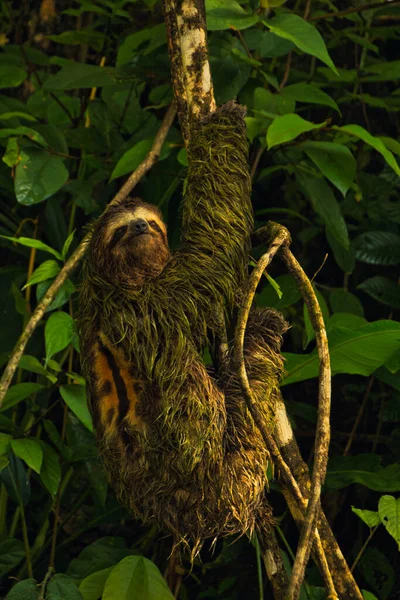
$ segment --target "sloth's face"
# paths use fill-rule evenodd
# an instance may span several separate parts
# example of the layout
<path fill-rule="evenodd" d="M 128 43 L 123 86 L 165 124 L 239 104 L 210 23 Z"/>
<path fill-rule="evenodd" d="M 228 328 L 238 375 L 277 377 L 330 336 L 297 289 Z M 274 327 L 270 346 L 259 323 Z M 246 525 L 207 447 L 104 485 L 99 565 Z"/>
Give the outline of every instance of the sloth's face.
<path fill-rule="evenodd" d="M 127 200 L 121 205 L 112 207 L 100 218 L 93 235 L 92 245 L 99 274 L 116 283 L 122 280 L 127 283 L 140 284 L 146 279 L 155 277 L 162 271 L 170 256 L 166 228 L 158 208 L 138 200 Z"/>

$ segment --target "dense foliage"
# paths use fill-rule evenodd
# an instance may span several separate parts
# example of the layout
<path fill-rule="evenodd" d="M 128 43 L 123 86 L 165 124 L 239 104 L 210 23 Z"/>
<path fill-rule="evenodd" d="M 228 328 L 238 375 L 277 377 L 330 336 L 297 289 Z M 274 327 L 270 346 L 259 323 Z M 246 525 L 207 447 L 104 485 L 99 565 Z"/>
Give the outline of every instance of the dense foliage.
<path fill-rule="evenodd" d="M 248 108 L 247 122 L 253 180 L 253 202 L 258 225 L 272 219 L 289 227 L 293 238 L 292 248 L 314 282 L 328 330 L 333 372 L 332 446 L 323 504 L 340 544 L 368 600 L 397 598 L 400 591 L 399 572 L 400 490 L 400 325 L 394 321 L 400 302 L 398 283 L 400 256 L 399 154 L 400 8 L 384 2 L 364 11 L 360 1 L 211 0 L 207 2 L 210 60 L 218 104 L 236 97 Z M 158 0 L 3 1 L 0 10 L 0 191 L 1 266 L 0 271 L 0 358 L 3 366 L 32 311 L 83 236 L 85 224 L 99 214 L 124 181 L 146 155 L 172 97 L 165 32 Z M 0 412 L 0 594 L 10 600 L 33 599 L 108 600 L 173 598 L 160 574 L 167 566 L 172 540 L 140 526 L 117 503 L 97 457 L 79 364 L 79 348 L 73 324 L 79 269 L 63 285 L 29 343 Z M 316 418 L 318 363 L 310 321 L 291 276 L 276 261 L 258 296 L 258 304 L 280 308 L 292 326 L 285 340 L 286 372 L 282 390 L 304 458 L 312 461 L 312 444 Z M 218 541 L 214 548 L 206 547 L 182 581 L 180 600 L 262 598 L 267 585 L 256 542 L 243 539 Z M 187 160 L 177 125 L 170 130 L 159 161 L 134 192 L 159 205 L 167 218 L 172 247 L 179 243 L 179 212 Z M 270 494 L 285 560 L 289 566 L 298 535 L 276 483 Z M 325 598 L 317 570 L 310 565 L 301 598 Z"/>

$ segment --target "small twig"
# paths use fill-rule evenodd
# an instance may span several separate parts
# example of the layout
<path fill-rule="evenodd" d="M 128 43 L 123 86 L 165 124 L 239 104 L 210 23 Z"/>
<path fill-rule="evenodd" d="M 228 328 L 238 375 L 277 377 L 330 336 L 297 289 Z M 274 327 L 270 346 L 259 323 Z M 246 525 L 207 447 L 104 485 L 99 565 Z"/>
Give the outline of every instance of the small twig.
<path fill-rule="evenodd" d="M 292 55 L 292 52 L 289 52 L 286 62 L 285 71 L 283 78 L 279 86 L 279 89 L 283 89 L 286 84 L 288 80 L 290 72 Z"/>
<path fill-rule="evenodd" d="M 78 264 L 84 255 L 90 236 L 88 233 L 64 266 L 49 288 L 41 301 L 37 306 L 25 329 L 18 340 L 14 348 L 9 361 L 0 380 L 0 408 L 27 343 L 36 327 L 61 286 Z M 110 203 L 118 203 L 123 201 L 140 180 L 150 169 L 158 159 L 163 144 L 175 116 L 175 108 L 172 103 L 166 114 L 159 130 L 154 140 L 153 145 L 147 156 L 131 175 Z"/>
<path fill-rule="evenodd" d="M 284 260 L 295 279 L 306 303 L 311 321 L 316 337 L 316 342 L 320 364 L 319 377 L 319 398 L 317 428 L 315 443 L 315 454 L 309 501 L 292 572 L 291 580 L 286 600 L 294 600 L 298 598 L 312 544 L 319 508 L 322 483 L 325 478 L 328 458 L 330 435 L 331 375 L 329 350 L 327 337 L 321 309 L 310 281 L 301 267 L 288 248 L 284 247 L 282 252 Z M 332 590 L 328 591 L 332 596 Z"/>
<path fill-rule="evenodd" d="M 350 569 L 352 573 L 353 572 L 360 559 L 369 543 L 371 540 L 375 532 L 378 528 L 379 524 L 372 528 L 365 542 L 359 552 Z"/>
<path fill-rule="evenodd" d="M 40 593 L 39 600 L 44 600 L 45 596 L 46 587 L 49 580 L 54 570 L 54 568 L 53 567 L 49 567 L 44 578 L 40 588 Z"/>
<path fill-rule="evenodd" d="M 354 440 L 354 437 L 358 428 L 366 406 L 367 402 L 369 398 L 372 387 L 375 380 L 374 376 L 371 376 L 368 383 L 363 399 L 362 403 L 359 408 L 356 419 L 354 423 L 348 440 L 344 451 L 342 456 L 346 456 L 349 452 L 351 448 L 352 444 Z"/>
<path fill-rule="evenodd" d="M 250 175 L 251 179 L 253 180 L 261 157 L 265 148 L 260 144 L 259 148 L 258 148 L 253 162 L 251 166 Z"/>
<path fill-rule="evenodd" d="M 388 0 L 387 2 L 375 3 L 353 7 L 339 11 L 324 14 L 316 16 L 309 20 L 314 21 L 332 18 L 345 16 L 351 14 L 362 12 L 367 10 L 384 8 L 387 7 L 393 7 L 400 6 L 400 2 Z"/>

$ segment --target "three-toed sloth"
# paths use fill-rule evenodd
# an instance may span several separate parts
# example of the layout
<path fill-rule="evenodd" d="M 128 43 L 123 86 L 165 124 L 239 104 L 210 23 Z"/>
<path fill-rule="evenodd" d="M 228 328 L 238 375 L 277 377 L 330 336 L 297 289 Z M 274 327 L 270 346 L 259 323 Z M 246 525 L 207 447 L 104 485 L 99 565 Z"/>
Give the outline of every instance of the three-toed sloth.
<path fill-rule="evenodd" d="M 78 321 L 83 366 L 96 436 L 101 455 L 119 500 L 145 522 L 157 522 L 161 529 L 171 532 L 177 542 L 186 541 L 196 550 L 205 538 L 251 531 L 259 511 L 268 512 L 265 495 L 268 454 L 242 397 L 229 351 L 220 370 L 205 367 L 202 357 L 211 337 L 219 331 L 221 309 L 229 319 L 241 298 L 247 277 L 247 266 L 252 221 L 246 142 L 242 109 L 233 103 L 216 112 L 209 120 L 193 129 L 189 154 L 190 162 L 183 215 L 183 230 L 180 250 L 170 254 L 166 228 L 159 209 L 138 199 L 129 199 L 109 207 L 95 223 L 84 266 Z M 280 315 L 269 309 L 253 309 L 247 327 L 244 350 L 245 362 L 254 396 L 267 425 L 272 427 L 274 404 L 282 368 L 280 345 L 285 325 Z"/>

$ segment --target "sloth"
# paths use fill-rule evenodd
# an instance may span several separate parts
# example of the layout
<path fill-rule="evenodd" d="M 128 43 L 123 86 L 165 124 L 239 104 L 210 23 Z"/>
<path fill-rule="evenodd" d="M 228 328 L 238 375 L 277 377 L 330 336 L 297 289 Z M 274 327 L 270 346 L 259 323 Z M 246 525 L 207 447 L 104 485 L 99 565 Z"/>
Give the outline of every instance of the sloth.
<path fill-rule="evenodd" d="M 268 454 L 242 397 L 230 350 L 219 368 L 205 366 L 202 355 L 220 326 L 217 307 L 232 317 L 245 284 L 252 221 L 249 197 L 250 183 L 246 164 L 247 144 L 243 135 L 243 111 L 233 104 L 221 109 L 207 122 L 200 125 L 191 145 L 191 157 L 183 216 L 183 230 L 180 248 L 172 254 L 169 249 L 166 226 L 158 208 L 137 198 L 111 205 L 94 224 L 85 259 L 79 302 L 78 321 L 83 371 L 86 378 L 89 404 L 100 454 L 120 502 L 145 523 L 157 523 L 160 529 L 173 535 L 176 543 L 187 543 L 196 553 L 205 539 L 224 535 L 251 532 L 260 513 L 272 522 L 271 512 L 266 499 Z M 274 408 L 282 367 L 280 347 L 285 325 L 280 314 L 270 309 L 252 308 L 245 336 L 244 358 L 254 396 L 267 426 L 272 427 Z M 236 163 L 239 173 L 234 190 L 226 183 L 223 194 L 217 190 L 210 196 L 211 183 L 218 174 L 218 159 L 224 154 Z M 214 168 L 209 169 L 202 153 L 214 155 Z M 222 150 L 212 143 L 217 128 L 222 145 Z"/>

